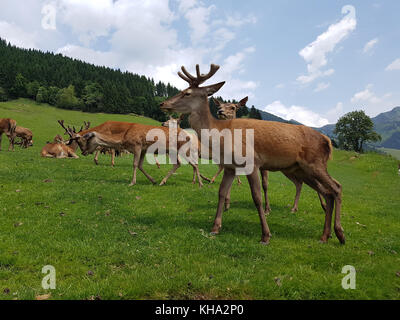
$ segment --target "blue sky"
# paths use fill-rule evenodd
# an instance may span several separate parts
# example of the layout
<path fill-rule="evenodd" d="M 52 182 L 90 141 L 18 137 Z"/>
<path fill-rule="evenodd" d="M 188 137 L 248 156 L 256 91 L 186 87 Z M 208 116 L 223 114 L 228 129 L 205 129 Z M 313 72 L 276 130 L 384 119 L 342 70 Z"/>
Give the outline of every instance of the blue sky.
<path fill-rule="evenodd" d="M 311 126 L 319 126 L 334 122 L 343 114 L 356 109 L 364 109 L 371 117 L 400 105 L 400 23 L 398 17 L 400 10 L 400 0 L 325 1 L 297 0 L 262 1 L 154 0 L 137 1 L 133 0 L 56 0 L 52 1 L 30 0 L 24 1 L 2 0 L 0 4 L 0 36 L 19 46 L 53 51 L 94 63 L 146 75 L 184 88 L 186 84 L 176 74 L 182 64 L 192 71 L 197 62 L 205 73 L 211 63 L 217 63 L 222 67 L 210 82 L 227 81 L 220 93 L 225 99 L 239 99 L 249 95 L 248 106 L 254 105 L 258 108 L 288 119 L 294 119 Z"/>

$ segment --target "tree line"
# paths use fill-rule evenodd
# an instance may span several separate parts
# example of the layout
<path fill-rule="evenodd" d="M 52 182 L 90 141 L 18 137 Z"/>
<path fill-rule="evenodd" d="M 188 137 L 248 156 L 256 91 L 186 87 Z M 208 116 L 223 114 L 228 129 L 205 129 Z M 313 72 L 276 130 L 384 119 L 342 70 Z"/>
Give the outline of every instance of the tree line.
<path fill-rule="evenodd" d="M 125 114 L 132 113 L 152 118 L 159 121 L 165 121 L 167 117 L 160 109 L 159 105 L 162 101 L 179 93 L 178 89 L 170 84 L 166 84 L 161 81 L 157 83 L 153 79 L 133 73 L 91 64 L 57 54 L 31 49 L 21 49 L 0 38 L 0 101 L 19 98 L 27 98 L 35 100 L 39 103 L 46 103 L 60 108 L 90 112 L 118 113 Z M 259 112 L 253 106 L 252 110 L 242 107 L 237 117 L 247 116 L 258 118 Z M 216 117 L 216 109 L 211 99 L 210 106 L 212 112 Z M 188 126 L 187 119 L 184 124 Z"/>

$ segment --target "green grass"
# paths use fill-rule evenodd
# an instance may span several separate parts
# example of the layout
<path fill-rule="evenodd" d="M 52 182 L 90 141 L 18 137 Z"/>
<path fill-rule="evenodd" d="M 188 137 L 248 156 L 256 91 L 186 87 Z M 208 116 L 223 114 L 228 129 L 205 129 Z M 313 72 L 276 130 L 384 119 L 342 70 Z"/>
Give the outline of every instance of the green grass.
<path fill-rule="evenodd" d="M 269 188 L 272 211 L 268 221 L 273 236 L 269 246 L 259 245 L 261 229 L 246 179 L 242 178 L 243 185 L 233 184 L 231 210 L 224 213 L 222 233 L 214 238 L 209 236 L 217 204 L 218 183 L 200 188 L 191 184 L 192 168 L 184 165 L 163 187 L 153 186 L 140 172 L 137 186 L 129 187 L 132 170 L 132 156 L 117 158 L 115 168 L 109 167 L 109 157 L 100 156 L 100 166 L 94 166 L 93 155 L 76 159 L 43 159 L 38 155 L 45 142 L 62 132 L 55 120 L 62 119 L 77 126 L 89 119 L 94 126 L 108 119 L 156 123 L 149 119 L 118 115 L 90 114 L 61 110 L 23 100 L 0 103 L 0 117 L 11 117 L 34 132 L 34 146 L 28 150 L 17 147 L 15 152 L 7 152 L 8 143 L 3 136 L 3 150 L 0 155 L 0 299 L 33 299 L 38 295 L 51 292 L 51 299 L 84 299 L 99 296 L 103 299 L 390 299 L 400 299 L 400 279 L 396 274 L 400 269 L 400 196 L 400 178 L 397 173 L 397 163 L 393 158 L 375 154 L 367 154 L 354 158 L 354 153 L 334 151 L 334 160 L 329 163 L 329 173 L 343 184 L 342 224 L 348 241 L 343 247 L 335 237 L 325 245 L 318 242 L 323 228 L 324 218 L 315 192 L 304 186 L 297 214 L 290 213 L 295 187 L 280 173 L 271 173 Z M 54 291 L 41 289 L 42 267 L 51 264 L 57 269 L 57 287 Z M 357 270 L 357 290 L 343 290 L 341 268 L 352 264 Z M 146 163 L 145 169 L 160 182 L 171 166 L 166 164 L 159 169 Z M 216 165 L 200 165 L 201 172 L 210 177 L 217 171 Z"/>

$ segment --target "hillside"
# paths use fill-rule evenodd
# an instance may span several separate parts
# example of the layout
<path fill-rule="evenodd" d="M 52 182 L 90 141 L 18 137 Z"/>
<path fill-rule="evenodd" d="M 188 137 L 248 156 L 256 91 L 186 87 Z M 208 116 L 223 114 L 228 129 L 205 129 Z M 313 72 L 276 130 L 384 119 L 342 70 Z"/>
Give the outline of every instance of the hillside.
<path fill-rule="evenodd" d="M 397 171 L 397 159 L 377 154 L 361 154 L 334 150 L 333 160 L 329 162 L 329 173 L 343 185 L 342 223 L 346 236 L 346 245 L 340 245 L 334 235 L 325 246 L 318 242 L 325 221 L 316 193 L 305 185 L 302 190 L 298 213 L 290 213 L 295 191 L 294 185 L 279 172 L 270 172 L 268 190 L 272 211 L 267 219 L 273 236 L 269 246 L 259 245 L 260 225 L 246 178 L 242 178 L 243 185 L 232 184 L 231 209 L 223 214 L 223 228 L 219 236 L 209 235 L 217 204 L 220 175 L 216 184 L 206 185 L 201 189 L 191 183 L 192 171 L 191 166 L 182 166 L 163 188 L 152 184 L 138 172 L 138 185 L 128 187 L 132 174 L 132 155 L 117 158 L 115 168 L 110 168 L 109 156 L 101 156 L 98 167 L 94 165 L 92 156 L 75 159 L 45 159 L 38 155 L 45 142 L 63 131 L 55 121 L 60 118 L 78 127 L 85 119 L 95 125 L 109 119 L 157 124 L 154 120 L 142 117 L 62 110 L 20 98 L 20 100 L 0 103 L 0 117 L 10 117 L 34 131 L 34 147 L 27 149 L 16 148 L 15 152 L 0 151 L 0 299 L 35 299 L 37 295 L 51 294 L 50 299 L 289 299 L 400 299 L 399 256 L 400 252 L 399 231 L 400 181 Z M 341 272 L 344 265 L 353 265 L 357 271 L 357 290 L 343 290 L 341 284 L 344 276 Z M 44 290 L 41 285 L 43 266 L 50 264 L 56 268 L 57 286 L 55 290 Z M 145 162 L 144 169 L 159 182 L 172 166 L 162 164 L 160 169 Z M 200 164 L 200 171 L 210 178 L 218 170 L 216 165 Z M 3 148 L 8 146 L 7 139 L 3 138 Z"/>
<path fill-rule="evenodd" d="M 400 107 L 396 107 L 389 112 L 382 113 L 371 119 L 374 124 L 374 128 L 382 137 L 382 141 L 373 145 L 376 147 L 383 147 L 396 149 L 400 149 Z M 333 132 L 335 128 L 335 124 L 330 124 L 320 128 L 315 129 L 331 137 L 335 137 Z"/>
<path fill-rule="evenodd" d="M 289 123 L 298 125 L 302 123 L 300 123 L 294 120 L 291 120 L 289 121 L 282 118 L 274 115 L 265 111 L 259 110 L 260 113 L 262 117 L 262 120 L 271 121 L 281 122 L 285 123 Z"/>

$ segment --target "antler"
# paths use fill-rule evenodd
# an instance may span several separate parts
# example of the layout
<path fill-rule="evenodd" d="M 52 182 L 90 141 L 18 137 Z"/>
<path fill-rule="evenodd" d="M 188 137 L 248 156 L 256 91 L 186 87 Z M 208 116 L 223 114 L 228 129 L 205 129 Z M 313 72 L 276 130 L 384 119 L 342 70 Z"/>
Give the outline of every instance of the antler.
<path fill-rule="evenodd" d="M 89 122 L 84 121 L 85 129 L 86 130 L 90 128 L 90 124 L 92 124 L 88 121 Z"/>
<path fill-rule="evenodd" d="M 197 77 L 192 76 L 185 68 L 184 66 L 181 67 L 183 74 L 179 71 L 178 74 L 181 78 L 187 82 L 188 82 L 191 87 L 197 87 L 204 82 L 209 79 L 217 72 L 220 67 L 218 65 L 212 64 L 211 64 L 209 73 L 207 75 L 201 74 L 200 73 L 200 69 L 198 63 L 196 66 L 196 73 Z"/>
<path fill-rule="evenodd" d="M 72 135 L 75 131 L 76 130 L 72 130 L 68 125 L 68 128 L 66 128 L 64 124 L 64 120 L 58 120 L 58 122 L 63 129 L 65 130 L 65 134 L 68 134 L 71 138 L 72 136 Z"/>

